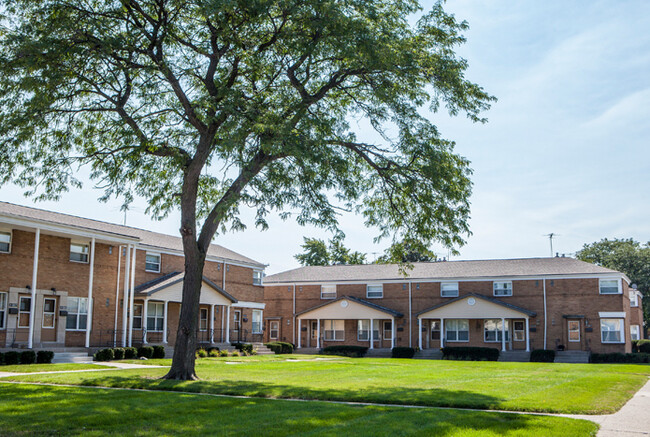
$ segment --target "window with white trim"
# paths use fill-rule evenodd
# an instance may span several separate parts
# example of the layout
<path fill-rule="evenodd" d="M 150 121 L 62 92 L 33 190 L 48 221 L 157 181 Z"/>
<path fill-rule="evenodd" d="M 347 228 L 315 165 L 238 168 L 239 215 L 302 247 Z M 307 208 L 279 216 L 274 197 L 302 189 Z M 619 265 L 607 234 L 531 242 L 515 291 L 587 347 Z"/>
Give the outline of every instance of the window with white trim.
<path fill-rule="evenodd" d="M 134 304 L 133 313 L 133 329 L 142 329 L 143 306 L 142 304 Z"/>
<path fill-rule="evenodd" d="M 358 341 L 370 341 L 370 334 L 369 330 L 370 324 L 370 320 L 366 319 L 359 319 L 358 322 Z M 374 319 L 373 322 L 373 340 L 379 340 L 379 320 Z"/>
<path fill-rule="evenodd" d="M 336 299 L 337 295 L 336 285 L 322 285 L 321 288 L 321 299 Z"/>
<path fill-rule="evenodd" d="M 625 343 L 624 334 L 624 319 L 601 319 L 601 343 Z"/>
<path fill-rule="evenodd" d="M 70 256 L 69 260 L 75 262 L 88 263 L 89 257 L 89 244 L 83 244 L 71 242 L 70 247 Z"/>
<path fill-rule="evenodd" d="M 11 249 L 12 232 L 0 231 L 0 252 L 3 253 L 10 253 Z"/>
<path fill-rule="evenodd" d="M 525 325 L 524 321 L 514 321 L 513 324 L 513 340 L 516 341 L 525 341 Z"/>
<path fill-rule="evenodd" d="M 381 284 L 372 284 L 367 285 L 367 290 L 366 297 L 369 298 L 383 298 L 383 285 Z"/>
<path fill-rule="evenodd" d="M 315 340 L 316 338 L 317 340 L 318 330 L 318 322 L 316 321 L 312 321 L 311 324 L 311 339 Z"/>
<path fill-rule="evenodd" d="M 329 341 L 344 341 L 345 327 L 345 320 L 323 320 L 323 326 L 324 340 Z"/>
<path fill-rule="evenodd" d="M 452 319 L 445 321 L 445 341 L 452 342 L 465 342 L 469 341 L 469 321 L 466 319 Z"/>
<path fill-rule="evenodd" d="M 513 292 L 512 281 L 501 281 L 499 282 L 493 282 L 493 296 L 512 296 Z"/>
<path fill-rule="evenodd" d="M 638 325 L 631 325 L 630 328 L 631 340 L 640 340 L 640 326 Z"/>
<path fill-rule="evenodd" d="M 503 328 L 504 326 L 501 319 L 485 319 L 484 322 L 484 342 L 502 342 L 503 336 Z M 507 319 L 505 322 L 505 341 L 509 341 L 509 322 Z"/>
<path fill-rule="evenodd" d="M 459 286 L 458 282 L 444 282 L 440 284 L 441 290 L 441 297 L 458 297 L 459 295 Z"/>
<path fill-rule="evenodd" d="M 147 252 L 145 258 L 145 270 L 148 272 L 160 273 L 161 269 L 161 255 L 156 253 L 151 253 Z"/>
<path fill-rule="evenodd" d="M 56 299 L 55 298 L 44 298 L 43 305 L 42 328 L 55 328 Z"/>
<path fill-rule="evenodd" d="M 21 296 L 19 299 L 19 308 L 18 327 L 29 327 L 31 307 L 31 297 L 27 297 Z"/>
<path fill-rule="evenodd" d="M 277 340 L 279 336 L 279 321 L 275 320 L 273 320 L 269 322 L 269 338 L 272 340 Z"/>
<path fill-rule="evenodd" d="M 0 292 L 0 329 L 5 329 L 6 327 L 6 321 L 5 323 L 7 308 L 7 304 L 8 294 L 5 292 Z"/>
<path fill-rule="evenodd" d="M 66 330 L 85 330 L 87 326 L 88 306 L 88 298 L 72 297 L 67 297 L 67 304 Z"/>
<path fill-rule="evenodd" d="M 199 323 L 199 330 L 202 331 L 207 331 L 208 327 L 208 309 L 206 308 L 200 308 Z"/>
<path fill-rule="evenodd" d="M 440 325 L 440 321 L 431 321 L 431 340 L 440 340 L 440 329 L 441 329 Z"/>
<path fill-rule="evenodd" d="M 253 273 L 253 285 L 262 285 L 263 272 L 258 270 L 254 270 Z"/>
<path fill-rule="evenodd" d="M 163 332 L 164 316 L 164 303 L 160 302 L 153 302 L 149 301 L 147 304 L 147 332 Z"/>
<path fill-rule="evenodd" d="M 389 340 L 393 339 L 392 338 L 392 321 L 384 321 L 383 328 L 383 338 Z"/>
<path fill-rule="evenodd" d="M 600 294 L 620 294 L 621 290 L 620 289 L 620 280 L 616 279 L 599 279 L 599 290 Z"/>
<path fill-rule="evenodd" d="M 630 291 L 630 306 L 633 307 L 638 307 L 639 305 L 638 294 L 636 290 L 632 289 Z"/>
<path fill-rule="evenodd" d="M 253 309 L 252 312 L 252 332 L 253 334 L 257 334 L 262 333 L 262 310 Z"/>

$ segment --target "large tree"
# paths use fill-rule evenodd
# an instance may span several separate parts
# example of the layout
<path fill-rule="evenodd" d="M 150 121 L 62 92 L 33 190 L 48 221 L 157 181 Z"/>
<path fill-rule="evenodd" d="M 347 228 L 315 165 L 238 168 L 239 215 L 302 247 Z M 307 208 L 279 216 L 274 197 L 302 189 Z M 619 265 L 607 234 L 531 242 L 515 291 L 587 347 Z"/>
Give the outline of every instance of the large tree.
<path fill-rule="evenodd" d="M 454 53 L 468 25 L 447 14 L 439 3 L 423 14 L 417 1 L 291 0 L 0 0 L 0 183 L 18 183 L 36 198 L 57 198 L 70 187 L 81 184 L 75 176 L 79 166 L 87 166 L 105 198 L 120 197 L 127 203 L 137 195 L 147 200 L 151 216 L 163 217 L 174 209 L 181 209 L 180 231 L 186 261 L 182 306 L 172 365 L 166 378 L 195 379 L 194 356 L 201 278 L 207 250 L 216 232 L 245 228 L 238 215 L 242 206 L 256 210 L 255 225 L 266 229 L 268 212 L 277 211 L 284 219 L 294 213 L 297 222 L 336 229 L 339 208 L 362 213 L 368 226 L 377 228 L 377 236 L 404 237 L 416 247 L 437 240 L 448 246 L 461 245 L 468 228 L 470 183 L 468 161 L 453 152 L 453 146 L 420 111 L 427 105 L 434 113 L 442 108 L 452 115 L 463 113 L 476 122 L 493 99 L 479 86 L 464 78 L 468 63 Z M 376 135 L 355 135 L 349 121 L 363 119 Z"/>
<path fill-rule="evenodd" d="M 366 254 L 358 251 L 353 251 L 342 244 L 345 237 L 342 232 L 338 232 L 327 244 L 324 240 L 316 238 L 303 237 L 303 244 L 301 245 L 303 252 L 294 256 L 303 266 L 322 266 L 342 264 L 347 265 L 366 264 Z"/>

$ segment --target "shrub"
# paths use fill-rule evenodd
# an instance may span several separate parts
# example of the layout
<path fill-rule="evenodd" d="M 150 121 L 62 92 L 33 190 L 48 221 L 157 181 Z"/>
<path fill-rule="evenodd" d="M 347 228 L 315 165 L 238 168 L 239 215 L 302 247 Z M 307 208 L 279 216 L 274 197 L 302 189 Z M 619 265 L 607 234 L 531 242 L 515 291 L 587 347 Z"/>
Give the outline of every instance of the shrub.
<path fill-rule="evenodd" d="M 554 362 L 555 358 L 555 351 L 546 349 L 538 349 L 532 351 L 530 355 L 530 362 Z"/>
<path fill-rule="evenodd" d="M 32 350 L 21 351 L 23 352 L 20 355 L 20 364 L 32 364 L 36 363 L 36 352 Z"/>
<path fill-rule="evenodd" d="M 590 359 L 590 363 L 628 363 L 639 364 L 650 363 L 650 354 L 644 353 L 601 353 L 603 354 L 596 353 L 592 353 Z"/>
<path fill-rule="evenodd" d="M 137 354 L 138 358 L 144 357 L 145 358 L 149 359 L 153 357 L 154 348 L 150 346 L 142 346 L 137 349 Z"/>
<path fill-rule="evenodd" d="M 138 352 L 136 348 L 134 347 L 125 347 L 124 350 L 124 358 L 127 359 L 134 359 L 138 357 Z"/>
<path fill-rule="evenodd" d="M 206 358 L 208 355 L 207 351 L 205 349 L 201 348 L 200 348 L 196 350 L 196 357 L 199 358 Z"/>
<path fill-rule="evenodd" d="M 280 342 L 268 342 L 270 343 L 265 343 L 264 345 L 271 350 L 276 354 L 281 354 L 282 352 L 282 346 L 278 343 Z"/>
<path fill-rule="evenodd" d="M 228 354 L 228 350 L 221 350 L 218 352 L 220 357 L 228 357 L 229 353 Z"/>
<path fill-rule="evenodd" d="M 499 350 L 495 348 L 483 347 L 442 347 L 443 359 L 477 361 L 497 361 L 499 356 Z"/>
<path fill-rule="evenodd" d="M 368 347 L 359 346 L 343 345 L 335 345 L 333 346 L 328 346 L 322 349 L 324 354 L 345 356 L 352 357 L 363 357 L 367 353 Z"/>
<path fill-rule="evenodd" d="M 118 348 L 113 348 L 114 355 L 114 359 L 117 360 L 121 360 L 125 358 L 125 349 L 120 347 L 116 347 Z"/>
<path fill-rule="evenodd" d="M 241 354 L 237 351 L 233 351 L 231 355 L 233 357 L 239 357 L 240 355 Z"/>
<path fill-rule="evenodd" d="M 636 340 L 632 342 L 633 352 L 644 353 L 650 353 L 650 340 Z"/>
<path fill-rule="evenodd" d="M 165 358 L 165 347 L 161 345 L 155 345 L 157 346 L 153 346 L 153 352 L 152 357 L 155 358 Z"/>
<path fill-rule="evenodd" d="M 6 352 L 4 357 L 4 361 L 6 365 L 12 365 L 17 364 L 19 363 L 20 357 L 19 352 L 15 351 L 9 351 L 7 352 Z"/>
<path fill-rule="evenodd" d="M 97 361 L 110 361 L 114 359 L 115 358 L 114 351 L 114 350 L 110 348 L 106 348 L 98 351 L 94 354 L 94 360 Z"/>
<path fill-rule="evenodd" d="M 237 349 L 245 354 L 251 354 L 253 349 L 253 345 L 249 343 L 234 343 L 233 346 Z"/>
<path fill-rule="evenodd" d="M 36 361 L 38 363 L 44 364 L 48 364 L 52 362 L 54 356 L 54 352 L 52 351 L 44 351 L 42 350 L 37 352 Z"/>
<path fill-rule="evenodd" d="M 211 357 L 216 357 L 220 356 L 220 352 L 218 348 L 211 348 L 208 353 L 208 356 Z"/>
<path fill-rule="evenodd" d="M 394 347 L 392 350 L 392 358 L 413 358 L 413 357 L 415 353 L 415 349 L 410 347 Z"/>
<path fill-rule="evenodd" d="M 4 353 L 0 352 L 0 365 L 3 365 L 4 363 Z"/>

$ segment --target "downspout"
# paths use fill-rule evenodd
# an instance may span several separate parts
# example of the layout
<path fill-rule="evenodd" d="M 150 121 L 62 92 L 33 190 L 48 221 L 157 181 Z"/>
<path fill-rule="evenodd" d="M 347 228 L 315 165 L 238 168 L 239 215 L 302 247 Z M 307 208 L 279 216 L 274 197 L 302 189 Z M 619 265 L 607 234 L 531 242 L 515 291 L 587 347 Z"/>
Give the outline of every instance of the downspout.
<path fill-rule="evenodd" d="M 30 310 L 29 317 L 28 349 L 32 349 L 33 345 L 35 316 L 35 306 L 36 294 L 38 271 L 38 262 L 40 242 L 40 228 L 36 228 L 35 237 L 34 253 L 32 277 L 31 287 Z M 21 325 L 19 321 L 17 325 Z"/>
<path fill-rule="evenodd" d="M 119 309 L 118 305 L 119 299 L 120 281 L 121 265 L 121 255 L 123 246 L 119 245 L 117 249 L 118 251 L 118 260 L 117 279 L 116 284 L 115 307 L 114 331 L 113 342 L 113 347 L 117 346 L 117 333 L 118 313 Z"/>
<path fill-rule="evenodd" d="M 544 277 L 543 282 L 543 290 L 544 312 L 544 349 L 548 348 L 547 347 L 547 309 L 546 288 L 546 281 Z M 527 335 L 529 334 L 528 332 Z"/>
<path fill-rule="evenodd" d="M 130 300 L 129 297 L 129 284 L 130 274 L 131 252 L 131 244 L 126 245 L 125 262 L 125 270 L 124 275 L 123 296 L 122 321 L 122 346 L 125 347 L 129 344 L 127 342 L 128 320 L 128 308 Z"/>
<path fill-rule="evenodd" d="M 409 293 L 409 347 L 412 347 L 412 284 L 410 280 L 409 283 L 408 289 Z"/>
<path fill-rule="evenodd" d="M 295 346 L 296 338 L 296 325 L 295 327 L 296 319 L 296 315 L 295 317 L 296 309 L 296 302 L 295 287 L 295 283 L 293 286 L 293 323 L 292 327 L 293 335 L 293 343 Z"/>
<path fill-rule="evenodd" d="M 130 289 L 130 301 L 129 324 L 129 347 L 132 347 L 133 321 L 134 313 L 134 293 L 135 275 L 136 257 L 137 251 L 137 247 L 134 243 L 133 248 L 133 253 L 131 266 Z M 146 327 L 146 318 L 142 323 L 142 327 Z"/>

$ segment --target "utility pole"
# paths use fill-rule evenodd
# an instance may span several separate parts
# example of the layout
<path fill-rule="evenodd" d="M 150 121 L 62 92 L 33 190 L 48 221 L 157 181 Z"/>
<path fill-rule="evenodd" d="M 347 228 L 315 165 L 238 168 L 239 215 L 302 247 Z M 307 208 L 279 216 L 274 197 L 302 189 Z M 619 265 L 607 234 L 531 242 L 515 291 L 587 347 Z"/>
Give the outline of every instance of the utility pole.
<path fill-rule="evenodd" d="M 552 257 L 554 256 L 553 245 L 553 238 L 558 236 L 559 234 L 554 233 L 543 235 L 549 237 L 550 247 L 550 256 Z"/>

